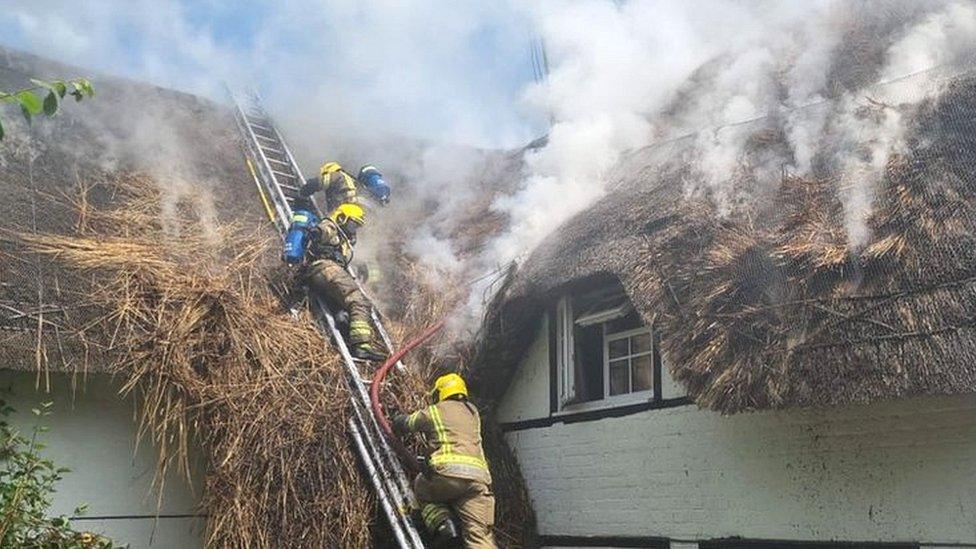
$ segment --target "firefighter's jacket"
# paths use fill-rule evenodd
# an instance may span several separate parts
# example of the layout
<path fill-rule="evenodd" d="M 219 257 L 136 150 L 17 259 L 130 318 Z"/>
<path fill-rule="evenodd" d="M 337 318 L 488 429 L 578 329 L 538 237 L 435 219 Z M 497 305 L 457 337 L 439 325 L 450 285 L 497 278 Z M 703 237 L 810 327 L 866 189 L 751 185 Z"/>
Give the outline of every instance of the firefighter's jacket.
<path fill-rule="evenodd" d="M 348 236 L 333 219 L 326 218 L 319 223 L 315 235 L 310 244 L 309 252 L 313 261 L 324 260 L 333 260 L 346 267 L 352 259 L 355 237 Z"/>
<path fill-rule="evenodd" d="M 429 464 L 434 471 L 444 476 L 479 481 L 491 485 L 491 476 L 483 453 L 480 416 L 475 406 L 468 401 L 449 399 L 410 414 L 406 420 L 406 428 L 410 431 L 424 433 L 430 451 Z"/>
<path fill-rule="evenodd" d="M 327 181 L 320 177 L 310 178 L 302 188 L 300 192 L 301 196 L 307 198 L 319 191 L 324 191 L 326 200 L 326 210 L 331 211 L 341 204 L 348 203 L 358 204 L 356 180 L 344 171 L 340 170 L 327 175 Z"/>

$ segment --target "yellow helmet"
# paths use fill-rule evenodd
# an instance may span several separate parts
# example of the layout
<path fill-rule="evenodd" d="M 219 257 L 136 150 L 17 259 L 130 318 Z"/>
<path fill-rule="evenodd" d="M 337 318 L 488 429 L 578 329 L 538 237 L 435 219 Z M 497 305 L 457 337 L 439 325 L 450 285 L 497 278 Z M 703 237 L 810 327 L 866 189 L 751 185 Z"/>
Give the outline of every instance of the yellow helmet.
<path fill-rule="evenodd" d="M 340 164 L 334 161 L 330 161 L 323 164 L 320 168 L 320 175 L 323 180 L 333 173 L 340 171 L 342 169 Z"/>
<path fill-rule="evenodd" d="M 451 373 L 438 377 L 431 392 L 432 397 L 436 396 L 438 402 L 455 395 L 459 395 L 468 396 L 468 390 L 464 379 L 459 375 L 455 373 Z"/>
<path fill-rule="evenodd" d="M 351 220 L 360 226 L 365 225 L 365 213 L 363 209 L 360 205 L 352 203 L 344 203 L 335 208 L 329 217 L 335 222 L 342 225 Z"/>

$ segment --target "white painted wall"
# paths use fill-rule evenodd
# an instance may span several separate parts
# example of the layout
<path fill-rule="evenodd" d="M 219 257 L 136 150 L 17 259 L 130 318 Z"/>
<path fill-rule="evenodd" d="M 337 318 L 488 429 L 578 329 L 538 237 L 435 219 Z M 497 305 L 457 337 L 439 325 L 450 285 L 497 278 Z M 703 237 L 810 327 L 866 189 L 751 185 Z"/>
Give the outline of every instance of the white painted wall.
<path fill-rule="evenodd" d="M 976 396 L 904 399 L 874 405 L 743 414 L 727 417 L 690 406 L 652 410 L 624 417 L 514 431 L 505 436 L 518 457 L 543 535 L 600 536 L 665 536 L 691 541 L 733 536 L 768 539 L 879 541 L 916 541 L 931 543 L 976 543 Z M 548 415 L 548 358 L 546 330 L 540 330 L 539 339 L 529 352 L 499 410 L 503 422 L 542 418 Z"/>
<path fill-rule="evenodd" d="M 548 338 L 549 322 L 548 315 L 545 315 L 532 343 L 527 352 L 523 364 L 530 364 L 535 367 L 519 367 L 514 376 L 506 393 L 500 401 L 496 411 L 496 417 L 499 422 L 513 422 L 549 416 L 549 345 Z"/>
<path fill-rule="evenodd" d="M 133 402 L 117 396 L 117 387 L 107 375 L 90 375 L 85 383 L 78 379 L 78 388 L 72 397 L 70 376 L 51 374 L 51 392 L 46 394 L 35 389 L 36 376 L 32 373 L 0 370 L 0 396 L 19 411 L 11 418 L 14 425 L 28 434 L 36 419 L 29 411 L 45 401 L 53 402 L 51 415 L 41 421 L 52 429 L 43 436 L 48 447 L 42 453 L 57 464 L 71 469 L 59 483 L 51 511 L 55 515 L 70 515 L 81 502 L 89 505 L 85 520 L 73 521 L 74 528 L 102 533 L 118 542 L 136 548 L 189 548 L 202 546 L 204 520 L 197 518 L 153 518 L 156 512 L 156 501 L 150 490 L 154 472 L 156 453 L 145 440 L 139 451 L 135 453 L 136 425 Z M 196 499 L 184 479 L 173 475 L 166 480 L 160 515 L 196 514 Z M 123 516 L 144 518 L 98 518 Z M 199 490 L 203 485 L 195 480 L 194 484 Z"/>

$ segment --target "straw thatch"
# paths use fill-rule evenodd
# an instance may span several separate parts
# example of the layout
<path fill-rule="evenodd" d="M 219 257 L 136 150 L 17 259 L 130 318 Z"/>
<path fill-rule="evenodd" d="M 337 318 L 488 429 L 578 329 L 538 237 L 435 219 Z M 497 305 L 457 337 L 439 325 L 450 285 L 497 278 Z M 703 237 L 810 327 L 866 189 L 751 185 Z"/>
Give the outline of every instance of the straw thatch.
<path fill-rule="evenodd" d="M 73 234 L 84 219 L 83 212 L 110 205 L 116 200 L 111 186 L 97 185 L 83 193 L 94 182 L 110 181 L 122 170 L 154 173 L 170 201 L 188 190 L 207 198 L 198 202 L 210 206 L 206 215 L 218 222 L 234 221 L 257 226 L 265 218 L 259 201 L 240 198 L 254 186 L 242 161 L 238 133 L 229 108 L 191 95 L 73 67 L 0 47 L 0 89 L 16 89 L 30 85 L 30 78 L 60 78 L 89 75 L 96 82 L 97 100 L 67 105 L 52 119 L 38 119 L 30 129 L 11 109 L 4 120 L 7 134 L 0 145 L 0 228 L 18 231 Z M 90 354 L 98 350 L 60 336 L 68 324 L 81 324 L 88 313 L 72 296 L 85 294 L 90 281 L 63 273 L 58 262 L 16 259 L 8 246 L 0 242 L 0 368 L 38 370 L 41 364 L 67 372 L 101 371 L 107 363 Z"/>
<path fill-rule="evenodd" d="M 748 188 L 756 183 L 735 173 L 728 186 L 749 191 L 725 214 L 712 194 L 687 192 L 686 182 L 698 176 L 693 161 L 677 144 L 668 144 L 680 152 L 664 163 L 651 161 L 659 151 L 652 148 L 632 155 L 620 169 L 621 181 L 607 197 L 561 227 L 535 251 L 497 297 L 488 314 L 478 368 L 483 383 L 501 394 L 535 331 L 530 328 L 560 294 L 579 284 L 604 279 L 619 280 L 645 321 L 659 330 L 665 363 L 698 405 L 727 413 L 789 406 L 834 405 L 910 395 L 968 393 L 976 386 L 976 232 L 976 136 L 976 79 L 970 76 L 951 81 L 939 95 L 910 108 L 875 104 L 874 109 L 898 109 L 908 120 L 907 152 L 890 157 L 876 190 L 868 225 L 871 237 L 862 246 L 851 243 L 845 224 L 843 199 L 856 174 L 822 165 L 810 179 L 784 173 L 773 185 L 757 190 Z M 749 134 L 745 163 L 761 155 L 778 155 L 784 148 L 774 120 L 766 119 L 740 130 Z"/>
<path fill-rule="evenodd" d="M 4 237 L 29 254 L 51 258 L 79 276 L 95 276 L 92 293 L 74 298 L 99 313 L 94 320 L 63 335 L 67 340 L 78 336 L 110 358 L 108 370 L 121 378 L 123 391 L 137 393 L 141 412 L 141 432 L 159 450 L 159 482 L 173 466 L 186 472 L 191 445 L 200 445 L 206 458 L 206 484 L 201 505 L 208 518 L 208 543 L 217 546 L 364 546 L 369 543 L 374 511 L 367 487 L 362 483 L 346 437 L 347 398 L 342 366 L 308 318 L 297 323 L 268 290 L 264 259 L 273 240 L 222 225 L 215 234 L 203 231 L 189 196 L 177 206 L 175 224 L 182 232 L 168 235 L 163 229 L 158 186 L 147 178 L 122 178 L 111 184 L 119 204 L 114 209 L 90 211 L 85 227 L 74 235 L 19 233 Z"/>

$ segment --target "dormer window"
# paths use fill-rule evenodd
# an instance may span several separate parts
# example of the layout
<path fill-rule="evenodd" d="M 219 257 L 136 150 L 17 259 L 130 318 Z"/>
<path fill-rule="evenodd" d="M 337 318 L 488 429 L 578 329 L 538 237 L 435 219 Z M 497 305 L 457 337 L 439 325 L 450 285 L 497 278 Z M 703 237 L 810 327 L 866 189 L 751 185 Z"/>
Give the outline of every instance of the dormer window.
<path fill-rule="evenodd" d="M 644 402 L 655 399 L 655 379 L 660 380 L 660 359 L 655 347 L 653 329 L 645 325 L 625 294 L 618 282 L 574 295 L 566 295 L 559 299 L 555 312 L 557 387 L 558 411 L 574 411 Z"/>

